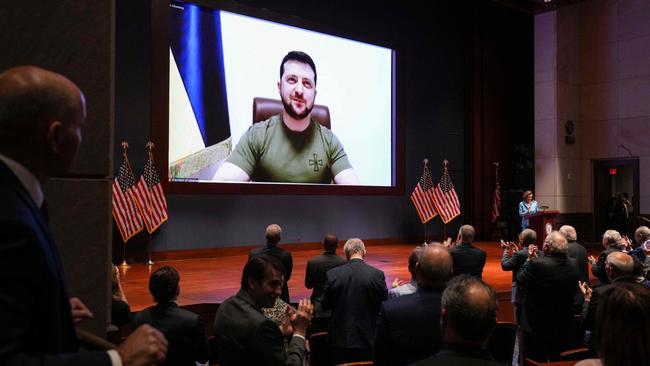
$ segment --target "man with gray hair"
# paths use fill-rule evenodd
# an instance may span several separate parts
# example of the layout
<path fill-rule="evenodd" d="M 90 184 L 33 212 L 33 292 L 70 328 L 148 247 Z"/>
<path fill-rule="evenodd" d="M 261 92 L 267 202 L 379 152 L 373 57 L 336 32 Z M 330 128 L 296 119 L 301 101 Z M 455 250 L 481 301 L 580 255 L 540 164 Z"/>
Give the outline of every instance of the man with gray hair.
<path fill-rule="evenodd" d="M 415 293 L 387 300 L 382 303 L 379 314 L 374 344 L 374 365 L 405 365 L 435 355 L 442 345 L 442 335 L 438 325 L 440 317 L 442 292 L 452 275 L 452 259 L 448 249 L 439 243 L 433 243 L 421 248 L 414 270 L 414 276 L 417 282 L 417 289 Z"/>
<path fill-rule="evenodd" d="M 327 271 L 327 279 L 323 294 L 322 305 L 323 309 L 332 311 L 328 332 L 329 345 L 332 351 L 332 360 L 337 364 L 341 363 L 368 360 L 372 358 L 372 351 L 373 337 L 380 305 L 387 297 L 387 290 L 384 273 L 380 270 L 365 263 L 364 259 L 366 252 L 365 245 L 361 239 L 355 238 L 348 240 L 344 246 L 344 252 L 349 262 Z"/>
<path fill-rule="evenodd" d="M 499 365 L 485 348 L 489 337 L 496 324 L 498 304 L 495 291 L 481 280 L 467 275 L 462 275 L 453 278 L 444 291 L 442 297 L 440 324 L 443 338 L 443 348 L 434 356 L 416 363 L 415 366 L 472 366 L 476 365 L 487 366 L 494 366 Z"/>
<path fill-rule="evenodd" d="M 249 259 L 255 256 L 263 254 L 269 255 L 279 260 L 282 264 L 284 268 L 284 281 L 282 287 L 281 294 L 279 298 L 285 302 L 290 304 L 290 298 L 288 288 L 288 281 L 290 280 L 292 272 L 293 264 L 292 256 L 290 252 L 279 247 L 278 245 L 281 239 L 282 234 L 282 230 L 280 226 L 276 224 L 271 224 L 267 226 L 265 233 L 266 241 L 266 246 L 254 249 L 249 253 Z"/>
<path fill-rule="evenodd" d="M 565 236 L 567 240 L 567 256 L 576 260 L 578 267 L 580 275 L 580 280 L 583 282 L 589 282 L 588 263 L 587 252 L 584 246 L 577 242 L 577 233 L 574 227 L 569 225 L 563 225 L 558 231 Z"/>
<path fill-rule="evenodd" d="M 453 260 L 453 267 L 454 276 L 462 274 L 469 274 L 478 278 L 482 278 L 482 274 L 486 261 L 486 252 L 472 245 L 476 231 L 472 225 L 463 225 L 459 230 L 460 244 L 450 249 Z"/>
<path fill-rule="evenodd" d="M 602 244 L 605 250 L 600 253 L 597 261 L 593 256 L 589 256 L 589 261 L 592 266 L 591 270 L 592 274 L 598 278 L 601 284 L 605 284 L 609 283 L 605 270 L 605 262 L 608 255 L 613 252 L 620 252 L 623 248 L 623 239 L 620 233 L 615 230 L 606 230 L 602 237 Z"/>
<path fill-rule="evenodd" d="M 643 245 L 646 241 L 650 240 L 650 229 L 646 226 L 639 226 L 635 231 L 635 242 L 637 247 L 629 253 L 634 256 L 643 262 L 646 258 L 646 256 Z M 647 273 L 647 268 L 645 270 Z"/>
<path fill-rule="evenodd" d="M 564 235 L 557 231 L 553 231 L 546 238 L 544 242 L 544 256 L 536 257 L 534 251 L 529 250 L 529 257 L 516 276 L 517 284 L 526 288 L 524 307 L 521 322 L 521 329 L 524 335 L 525 356 L 538 361 L 554 361 L 559 360 L 559 353 L 577 345 L 576 333 L 574 317 L 574 298 L 578 284 L 579 274 L 575 260 L 567 257 L 567 241 Z"/>
<path fill-rule="evenodd" d="M 529 246 L 536 252 L 538 247 L 534 244 L 537 239 L 537 235 L 535 231 L 531 229 L 524 229 L 520 234 L 518 238 L 522 249 L 514 252 L 511 255 L 509 250 L 506 248 L 503 253 L 501 262 L 502 270 L 507 271 L 512 271 L 512 284 L 511 301 L 515 307 L 515 317 L 517 324 L 521 324 L 521 316 L 525 290 L 525 288 L 518 286 L 516 282 L 516 274 L 526 261 L 528 257 Z M 538 255 L 543 255 L 542 253 L 538 253 Z"/>

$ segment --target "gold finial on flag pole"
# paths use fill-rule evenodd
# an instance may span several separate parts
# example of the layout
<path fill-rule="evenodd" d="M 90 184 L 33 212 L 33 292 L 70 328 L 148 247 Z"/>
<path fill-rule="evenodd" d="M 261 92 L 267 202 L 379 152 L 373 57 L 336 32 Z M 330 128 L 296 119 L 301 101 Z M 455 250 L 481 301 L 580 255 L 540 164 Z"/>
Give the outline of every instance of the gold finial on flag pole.
<path fill-rule="evenodd" d="M 429 161 L 428 157 L 427 159 L 426 157 L 423 161 L 423 163 L 426 167 L 428 165 Z"/>

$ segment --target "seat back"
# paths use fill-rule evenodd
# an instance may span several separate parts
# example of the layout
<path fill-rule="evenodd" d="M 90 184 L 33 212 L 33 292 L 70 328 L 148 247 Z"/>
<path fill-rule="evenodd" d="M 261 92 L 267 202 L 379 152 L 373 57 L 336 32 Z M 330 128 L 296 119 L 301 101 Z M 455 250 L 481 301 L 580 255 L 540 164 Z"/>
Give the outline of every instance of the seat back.
<path fill-rule="evenodd" d="M 331 358 L 331 354 L 327 338 L 328 332 L 317 332 L 319 333 L 314 333 L 309 336 L 310 352 L 310 366 L 331 366 L 333 363 Z"/>
<path fill-rule="evenodd" d="M 503 365 L 510 365 L 512 361 L 517 331 L 517 325 L 511 322 L 498 322 L 489 339 L 486 348 L 490 352 L 497 362 Z"/>
<path fill-rule="evenodd" d="M 266 120 L 272 116 L 278 114 L 283 111 L 284 107 L 280 100 L 260 97 L 255 97 L 253 101 L 253 123 L 255 123 Z M 325 127 L 330 128 L 330 116 L 329 109 L 327 106 L 315 104 L 311 113 L 311 117 Z"/>

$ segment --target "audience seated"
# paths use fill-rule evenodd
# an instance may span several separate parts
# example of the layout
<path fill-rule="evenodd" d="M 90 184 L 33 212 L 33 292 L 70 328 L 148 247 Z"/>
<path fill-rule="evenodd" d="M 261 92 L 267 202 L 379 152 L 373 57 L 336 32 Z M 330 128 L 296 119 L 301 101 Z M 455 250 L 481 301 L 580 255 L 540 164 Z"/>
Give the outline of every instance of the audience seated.
<path fill-rule="evenodd" d="M 644 286 L 636 283 L 619 283 L 613 286 L 609 286 L 602 294 L 596 316 L 598 320 L 595 324 L 594 342 L 598 352 L 599 359 L 589 359 L 578 362 L 575 366 L 646 366 L 650 364 L 650 290 Z"/>
<path fill-rule="evenodd" d="M 293 260 L 290 252 L 279 247 L 278 245 L 281 239 L 282 231 L 281 227 L 276 224 L 272 224 L 267 226 L 265 235 L 267 243 L 265 247 L 257 248 L 252 250 L 249 255 L 249 259 L 257 255 L 264 254 L 272 256 L 279 260 L 283 266 L 284 280 L 280 297 L 285 303 L 290 303 L 290 300 L 288 288 L 288 282 L 291 277 L 293 265 Z"/>
<path fill-rule="evenodd" d="M 521 324 L 521 317 L 525 288 L 516 284 L 516 274 L 526 261 L 528 257 L 529 246 L 535 251 L 537 251 L 537 246 L 533 245 L 537 239 L 537 233 L 531 229 L 524 229 L 520 234 L 518 238 L 522 249 L 514 252 L 511 254 L 509 249 L 505 248 L 502 256 L 501 263 L 502 270 L 507 271 L 512 271 L 512 284 L 511 301 L 514 305 L 516 323 Z M 540 251 L 537 255 L 544 255 Z"/>
<path fill-rule="evenodd" d="M 439 327 L 442 292 L 452 275 L 453 263 L 448 249 L 437 243 L 421 248 L 413 270 L 417 285 L 417 289 L 415 293 L 387 300 L 382 303 L 379 313 L 374 344 L 374 359 L 375 365 L 405 365 L 435 355 L 442 345 L 442 335 Z"/>
<path fill-rule="evenodd" d="M 323 291 L 327 279 L 326 275 L 329 270 L 345 263 L 344 259 L 336 254 L 336 250 L 338 246 L 338 238 L 332 234 L 327 234 L 324 238 L 323 243 L 324 253 L 308 260 L 305 275 L 305 287 L 308 289 L 313 289 L 311 296 L 311 301 L 314 306 L 314 317 L 310 331 L 315 332 L 326 331 L 328 322 L 331 315 L 331 311 L 323 309 L 321 304 Z"/>
<path fill-rule="evenodd" d="M 575 337 L 577 325 L 574 316 L 574 298 L 579 278 L 579 274 L 575 260 L 567 257 L 567 239 L 560 233 L 554 230 L 545 239 L 543 248 L 545 256 L 536 258 L 535 252 L 529 248 L 529 257 L 518 273 L 516 279 L 519 286 L 525 287 L 524 309 L 522 315 L 521 326 L 524 336 L 524 352 L 526 356 L 537 361 L 559 361 L 559 353 L 570 348 L 574 348 L 578 341 Z"/>
<path fill-rule="evenodd" d="M 197 363 L 206 364 L 209 358 L 207 341 L 204 324 L 198 315 L 178 307 L 176 300 L 179 294 L 179 286 L 180 276 L 176 269 L 167 265 L 158 269 L 151 274 L 149 282 L 149 290 L 156 304 L 136 314 L 134 321 L 134 326 L 149 324 L 163 333 L 169 342 L 167 358 L 164 365 L 177 366 L 185 365 L 193 366 Z"/>
<path fill-rule="evenodd" d="M 293 332 L 289 344 L 285 347 L 283 331 L 275 322 L 265 317 L 262 312 L 262 307 L 272 307 L 282 291 L 284 266 L 276 258 L 261 253 L 250 258 L 243 269 L 241 288 L 237 294 L 225 300 L 218 309 L 214 322 L 214 334 L 219 352 L 220 364 L 225 366 L 234 365 L 303 365 L 306 357 L 306 332 L 313 314 L 313 306 L 309 300 L 301 300 L 296 311 L 287 314 Z"/>
<path fill-rule="evenodd" d="M 443 348 L 434 356 L 413 364 L 419 366 L 494 366 L 499 365 L 484 347 L 496 323 L 497 309 L 498 305 L 495 291 L 481 280 L 467 275 L 461 275 L 453 278 L 448 284 L 442 295 L 442 306 L 440 324 L 443 340 Z"/>
<path fill-rule="evenodd" d="M 120 327 L 132 322 L 133 319 L 130 307 L 127 301 L 122 288 L 119 276 L 119 270 L 114 264 L 112 267 L 112 287 L 111 310 L 111 324 Z"/>
<path fill-rule="evenodd" d="M 407 283 L 402 283 L 397 278 L 393 282 L 393 288 L 388 291 L 388 299 L 395 298 L 400 296 L 414 293 L 417 289 L 417 283 L 414 272 L 416 264 L 418 260 L 418 255 L 422 248 L 420 245 L 413 250 L 409 256 L 408 261 L 408 270 L 411 275 L 411 280 Z"/>
<path fill-rule="evenodd" d="M 454 276 L 465 274 L 470 274 L 480 279 L 486 262 L 486 252 L 472 245 L 474 239 L 475 231 L 474 227 L 470 225 L 462 225 L 459 231 L 459 234 L 461 243 L 451 248 L 450 252 L 452 256 L 454 265 L 453 272 Z"/>
<path fill-rule="evenodd" d="M 373 337 L 380 305 L 387 297 L 387 290 L 384 273 L 380 270 L 365 263 L 363 259 L 366 253 L 365 245 L 359 238 L 348 239 L 343 248 L 349 262 L 327 271 L 327 279 L 323 295 L 322 305 L 324 309 L 333 311 L 328 330 L 328 337 L 332 351 L 333 361 L 336 363 L 371 360 Z"/>

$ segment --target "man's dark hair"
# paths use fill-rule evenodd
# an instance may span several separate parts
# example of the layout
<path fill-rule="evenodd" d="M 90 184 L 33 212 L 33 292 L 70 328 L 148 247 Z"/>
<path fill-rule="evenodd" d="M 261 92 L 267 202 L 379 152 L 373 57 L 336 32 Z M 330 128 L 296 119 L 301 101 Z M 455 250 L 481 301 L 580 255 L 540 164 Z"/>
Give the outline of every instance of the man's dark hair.
<path fill-rule="evenodd" d="M 411 253 L 408 258 L 408 267 L 409 273 L 413 276 L 415 276 L 415 268 L 418 261 L 418 257 L 422 250 L 422 246 L 416 246 Z"/>
<path fill-rule="evenodd" d="M 178 271 L 174 268 L 169 266 L 165 266 L 158 269 L 151 274 L 149 281 L 149 290 L 153 297 L 156 303 L 170 302 L 176 299 L 179 293 L 179 286 L 178 286 L 180 278 Z"/>
<path fill-rule="evenodd" d="M 248 278 L 254 278 L 257 282 L 261 282 L 266 276 L 268 268 L 273 268 L 284 275 L 284 268 L 281 262 L 274 257 L 262 254 L 251 257 L 244 267 L 241 282 L 242 288 L 248 288 Z"/>
<path fill-rule="evenodd" d="M 486 341 L 496 324 L 497 309 L 498 305 L 495 291 L 488 285 L 481 280 L 467 274 L 454 277 L 448 284 L 442 295 L 442 308 L 446 309 L 447 326 L 451 327 L 463 340 L 471 342 L 482 342 Z M 489 299 L 487 302 L 468 296 L 469 290 L 476 285 L 487 292 Z"/>
<path fill-rule="evenodd" d="M 330 234 L 328 234 L 324 237 L 323 242 L 323 246 L 325 251 L 330 252 L 335 252 L 335 251 L 338 246 L 338 239 L 336 235 Z"/>
<path fill-rule="evenodd" d="M 309 55 L 301 51 L 290 51 L 283 59 L 281 63 L 280 70 L 280 79 L 282 79 L 284 72 L 284 64 L 288 61 L 296 61 L 301 63 L 308 64 L 312 69 L 314 73 L 314 84 L 318 83 L 317 82 L 317 75 L 315 63 Z"/>

